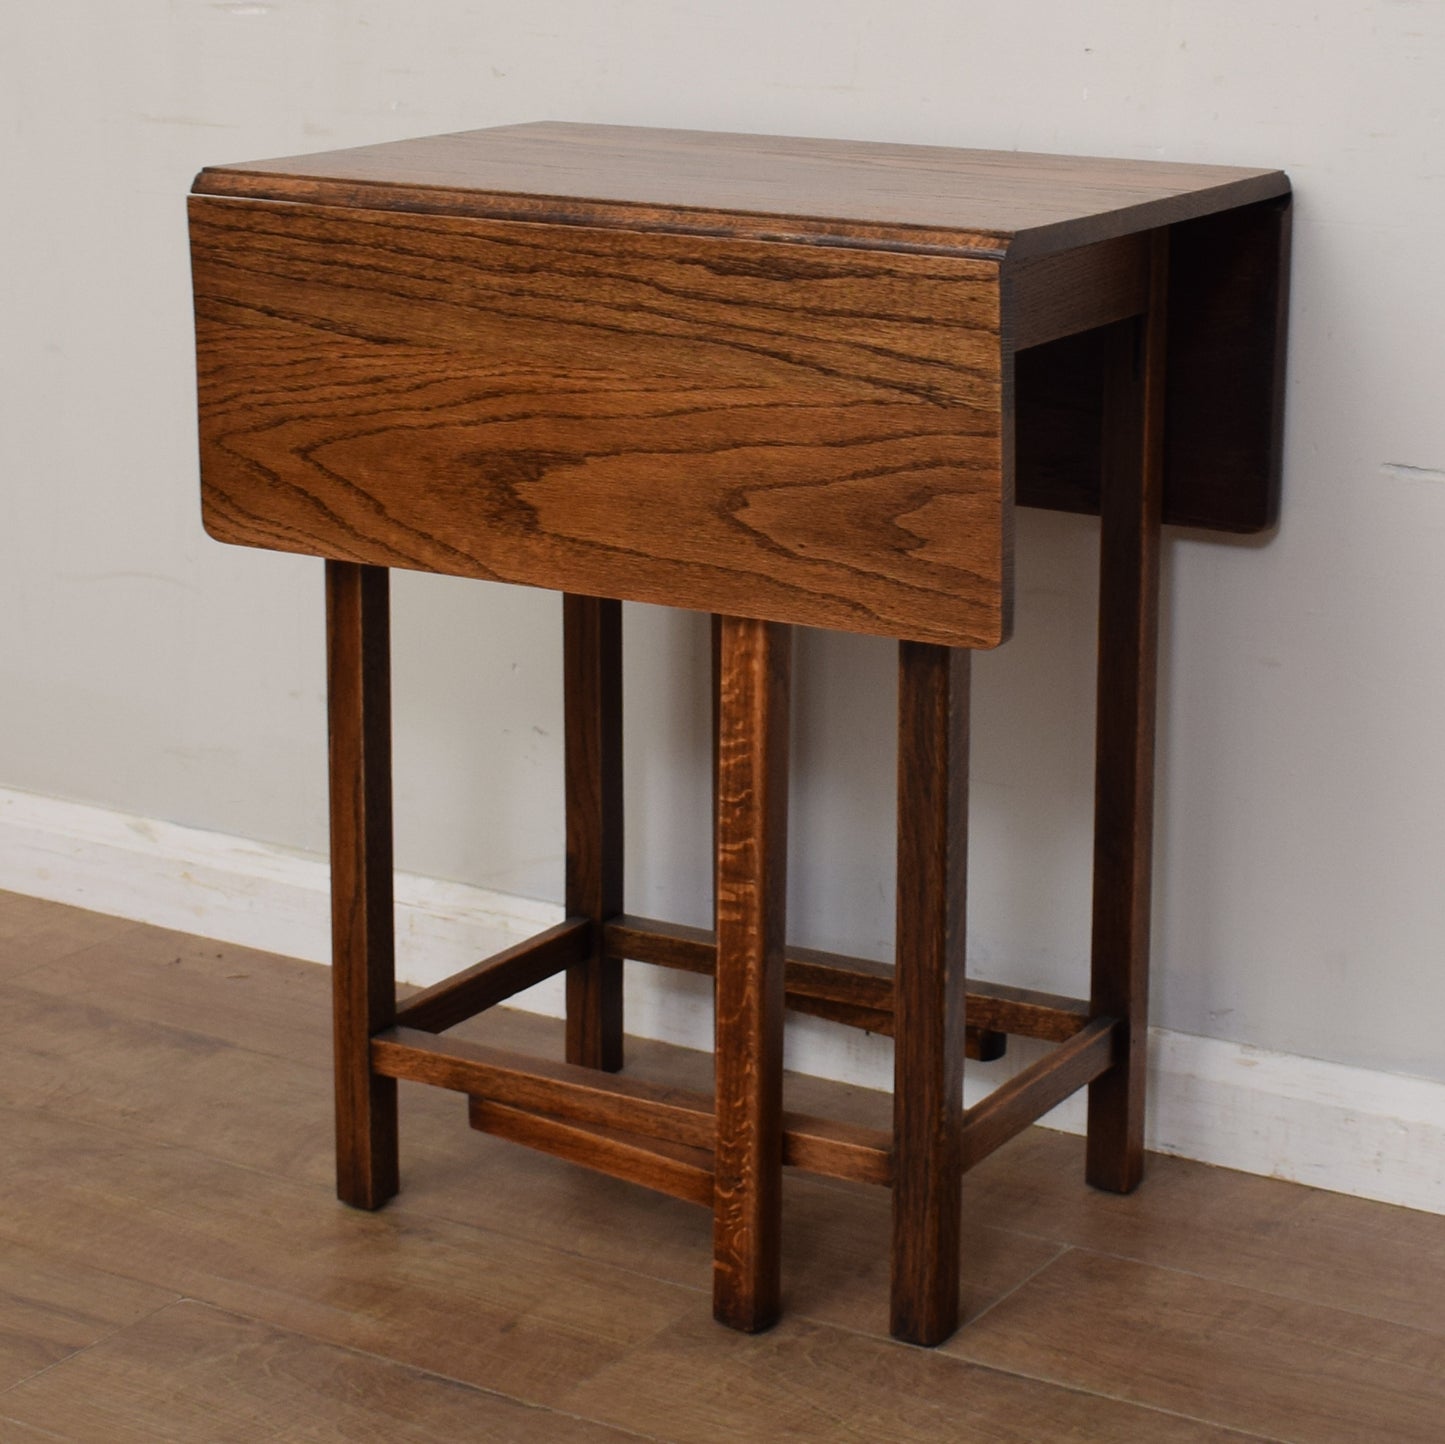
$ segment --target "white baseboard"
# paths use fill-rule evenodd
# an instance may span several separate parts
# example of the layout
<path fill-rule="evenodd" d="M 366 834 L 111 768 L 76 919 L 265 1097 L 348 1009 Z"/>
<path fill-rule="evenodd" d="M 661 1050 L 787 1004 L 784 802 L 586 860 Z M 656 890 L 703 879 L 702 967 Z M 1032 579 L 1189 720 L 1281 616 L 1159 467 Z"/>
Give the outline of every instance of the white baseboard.
<path fill-rule="evenodd" d="M 1445 1212 L 1445 1083 L 1367 1070 L 1159 1029 L 1151 1032 L 1150 1148 L 1200 1161 L 1433 1212 Z M 0 788 L 0 888 L 317 962 L 328 961 L 327 868 L 321 858 L 246 840 Z M 550 925 L 562 916 L 558 906 L 403 873 L 396 876 L 398 973 L 406 981 L 426 985 Z M 692 1047 L 710 1047 L 711 1021 L 705 980 L 638 967 L 628 971 L 628 1030 Z M 789 1023 L 788 1066 L 863 1086 L 887 1088 L 891 1080 L 891 1043 L 801 1017 Z M 1037 1045 L 1019 1042 L 1000 1065 L 972 1065 L 967 1092 L 970 1102 L 1037 1054 Z M 515 999 L 518 1006 L 555 1016 L 561 1014 L 561 980 L 551 980 Z M 1044 1121 L 1070 1131 L 1082 1131 L 1082 1097 L 1076 1095 Z"/>

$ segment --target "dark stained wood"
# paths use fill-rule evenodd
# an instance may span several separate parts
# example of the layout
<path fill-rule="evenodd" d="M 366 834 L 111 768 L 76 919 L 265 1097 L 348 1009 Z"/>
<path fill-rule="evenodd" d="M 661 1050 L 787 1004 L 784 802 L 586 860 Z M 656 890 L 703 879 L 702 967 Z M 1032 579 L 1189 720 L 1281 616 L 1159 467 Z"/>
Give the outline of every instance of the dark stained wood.
<path fill-rule="evenodd" d="M 423 1082 L 561 1121 L 616 1131 L 661 1142 L 712 1152 L 717 1132 L 713 1099 L 702 1092 L 656 1084 L 628 1076 L 600 1079 L 595 1070 L 533 1057 L 455 1037 L 442 1040 L 426 1033 L 396 1027 L 372 1041 L 375 1070 L 388 1077 Z M 795 1112 L 781 1113 L 779 1162 L 805 1171 L 860 1182 L 887 1183 L 891 1176 L 891 1139 L 885 1131 Z"/>
<path fill-rule="evenodd" d="M 591 955 L 594 926 L 588 918 L 572 917 L 530 939 L 501 952 L 410 997 L 396 1011 L 395 1026 L 438 1033 L 488 1009 Z"/>
<path fill-rule="evenodd" d="M 780 1308 L 782 1098 L 788 765 L 792 633 L 784 626 L 724 615 L 721 626 L 717 792 L 715 1109 L 716 1113 L 713 1304 L 714 1318 L 744 1332 L 770 1328 Z"/>
<path fill-rule="evenodd" d="M 789 1111 L 783 1113 L 783 1161 L 785 1165 L 816 1175 L 890 1187 L 893 1180 L 893 1152 L 891 1136 L 885 1131 Z"/>
<path fill-rule="evenodd" d="M 660 1087 L 626 1076 L 603 1075 L 594 1069 L 527 1056 L 457 1038 L 439 1039 L 428 1033 L 393 1028 L 372 1041 L 373 1066 L 386 1077 L 410 1079 L 568 1121 L 606 1127 L 694 1147 L 712 1148 L 714 1133 L 712 1101 L 704 1095 Z"/>
<path fill-rule="evenodd" d="M 788 948 L 785 963 L 785 1005 L 789 1009 L 890 1036 L 893 1030 L 892 967 L 862 959 L 848 959 L 804 949 Z M 623 914 L 605 925 L 606 943 L 623 957 L 711 977 L 716 967 L 716 940 L 712 930 Z"/>
<path fill-rule="evenodd" d="M 196 178 L 195 193 L 283 199 L 321 204 L 706 234 L 727 233 L 840 243 L 927 246 L 1021 256 L 1060 250 L 1174 223 L 1285 193 L 1289 184 L 1280 172 L 1184 163 L 968 150 L 936 146 L 540 122 L 207 169 Z"/>
<path fill-rule="evenodd" d="M 376 1210 L 398 1191 L 396 1082 L 371 1072 L 370 1038 L 393 1023 L 395 1003 L 390 747 L 389 577 L 383 569 L 329 561 L 326 568 L 332 933 L 333 1032 L 338 1197 L 353 1206 Z"/>
<path fill-rule="evenodd" d="M 1146 236 L 1135 234 L 1004 265 L 1003 274 L 1005 333 L 1014 349 L 1021 350 L 1106 325 L 1142 313 L 1147 301 L 1148 273 L 1148 245 Z"/>
<path fill-rule="evenodd" d="M 894 969 L 892 965 L 817 949 L 789 947 L 785 955 L 786 1007 L 892 1037 L 894 1030 Z M 970 1046 L 983 1048 L 989 1034 L 1026 1036 L 1059 1042 L 1079 1031 L 1090 1015 L 1084 1000 L 972 979 L 967 986 Z M 711 930 L 626 914 L 614 918 L 605 925 L 606 945 L 622 957 L 710 977 L 715 969 L 716 939 Z"/>
<path fill-rule="evenodd" d="M 964 1051 L 966 1060 L 979 1061 L 996 1061 L 1007 1055 L 1008 1035 L 1003 1032 L 981 1029 L 966 1024 Z"/>
<path fill-rule="evenodd" d="M 872 1010 L 826 997 L 788 992 L 785 995 L 785 1007 L 790 1011 L 889 1037 L 893 1034 L 893 1010 Z"/>
<path fill-rule="evenodd" d="M 1287 196 L 1178 225 L 1170 230 L 1166 405 L 1163 460 L 1164 522 L 1244 533 L 1266 531 L 1278 522 L 1281 483 L 1292 204 Z"/>
<path fill-rule="evenodd" d="M 711 777 L 711 814 L 712 832 L 710 857 L 716 860 L 718 843 L 719 747 L 721 732 L 720 707 L 722 676 L 722 617 L 714 612 L 709 618 L 710 667 Z M 714 863 L 713 872 L 713 930 L 706 934 L 711 952 L 706 970 L 710 975 L 715 971 L 716 955 L 716 868 Z M 623 951 L 623 957 L 633 956 Z"/>
<path fill-rule="evenodd" d="M 708 1155 L 693 1149 L 701 1161 L 690 1162 L 651 1146 L 627 1140 L 615 1131 L 577 1125 L 474 1097 L 469 1104 L 469 1117 L 472 1128 L 528 1146 L 629 1182 L 634 1182 L 688 1202 L 713 1207 L 713 1178 Z"/>
<path fill-rule="evenodd" d="M 1171 234 L 1167 408 L 1163 470 L 1163 523 L 1247 534 L 1266 531 L 1277 523 L 1280 487 L 1291 206 L 1288 196 L 1173 227 Z M 1079 512 L 1099 512 L 1107 333 L 1097 330 L 1021 350 L 1015 359 L 1016 437 L 1016 498 L 1020 505 Z"/>
<path fill-rule="evenodd" d="M 1142 1178 L 1147 1043 L 1160 532 L 1166 377 L 1166 310 L 1169 256 L 1167 232 L 1158 234 L 1153 245 L 1149 311 L 1143 323 L 1121 324 L 1112 338 L 1106 384 L 1105 483 L 1102 502 L 1098 663 L 1091 1002 L 1094 1015 L 1118 1018 L 1122 1035 L 1115 1067 L 1090 1085 L 1087 1176 L 1091 1185 L 1117 1192 L 1131 1192 Z"/>
<path fill-rule="evenodd" d="M 1051 510 L 1098 514 L 1102 457 L 1104 353 L 1108 332 L 1097 329 L 1018 351 L 1014 358 L 1015 442 L 1015 489 L 1017 505 Z"/>
<path fill-rule="evenodd" d="M 891 1319 L 897 1337 L 935 1343 L 957 1324 L 961 1169 L 1068 1089 L 1090 1080 L 1089 1180 L 1120 1192 L 1136 1185 L 1142 1160 L 1158 534 L 1162 517 L 1247 531 L 1272 525 L 1278 498 L 1289 184 L 1276 172 L 543 124 L 203 173 L 191 202 L 206 527 L 221 540 L 325 557 L 329 562 L 339 1190 L 369 1208 L 396 1190 L 395 1077 L 415 1077 L 471 1093 L 492 1131 L 645 1176 L 659 1154 L 693 1171 L 670 1185 L 697 1199 L 707 1167 L 675 1153 L 713 1143 L 714 1313 L 739 1328 L 765 1329 L 777 1314 L 782 1164 L 894 1185 Z M 385 568 L 391 565 L 563 590 L 567 696 L 568 912 L 576 927 L 422 994 L 400 1021 L 446 1028 L 556 965 L 568 968 L 567 1065 L 584 1074 L 621 1067 L 621 597 L 714 613 L 717 716 L 715 943 L 677 935 L 641 942 L 716 978 L 716 1102 L 633 1084 L 614 1090 L 528 1062 L 446 1050 L 393 1021 Z M 1093 965 L 1090 1003 L 964 983 L 968 657 L 1009 634 L 1015 469 L 1027 503 L 1100 508 L 1103 519 Z M 899 958 L 895 973 L 784 945 L 788 626 L 795 622 L 900 637 Z M 781 1009 L 897 1035 L 894 1141 L 781 1114 Z M 1000 1053 L 1009 1029 L 1062 1039 L 1059 1051 L 963 1119 L 962 1059 Z"/>
<path fill-rule="evenodd" d="M 971 1028 L 989 1029 L 1004 1034 L 1061 1042 L 1073 1036 L 1083 1028 L 1091 1015 L 1087 1001 L 1038 990 L 1027 989 L 970 978 L 967 984 L 966 1008 Z"/>
<path fill-rule="evenodd" d="M 1100 1018 L 1004 1083 L 964 1114 L 962 1133 L 963 1166 L 966 1171 L 1113 1065 L 1116 1060 L 1116 1044 L 1121 1029 L 1113 1018 Z"/>
<path fill-rule="evenodd" d="M 623 959 L 606 951 L 600 925 L 623 907 L 622 627 L 620 602 L 568 594 L 563 597 L 566 832 L 566 904 L 568 915 L 589 919 L 592 937 L 588 955 L 569 966 L 566 981 L 567 1038 L 567 1061 L 615 1073 L 623 1066 Z"/>
<path fill-rule="evenodd" d="M 226 542 L 747 616 L 991 648 L 1008 635 L 1010 523 L 997 263 L 957 257 L 819 248 L 194 197 L 191 206 L 200 385 L 203 523 Z"/>
<path fill-rule="evenodd" d="M 891 1332 L 904 1341 L 932 1346 L 950 1335 L 958 1325 L 965 1006 L 965 945 L 970 653 L 904 642 L 899 649 L 896 1007 Z"/>

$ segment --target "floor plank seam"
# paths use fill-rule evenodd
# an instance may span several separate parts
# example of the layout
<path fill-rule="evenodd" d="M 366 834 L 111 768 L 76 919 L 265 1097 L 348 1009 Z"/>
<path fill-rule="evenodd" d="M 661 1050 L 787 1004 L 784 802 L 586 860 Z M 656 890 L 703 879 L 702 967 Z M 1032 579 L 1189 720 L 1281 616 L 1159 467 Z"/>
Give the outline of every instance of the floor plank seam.
<path fill-rule="evenodd" d="M 74 1437 L 57 1434 L 53 1431 L 28 1422 L 16 1419 L 12 1416 L 0 1414 L 0 1425 L 10 1424 L 28 1430 L 36 1436 L 57 1441 L 57 1444 L 76 1444 Z"/>
<path fill-rule="evenodd" d="M 1110 1260 L 1175 1274 L 1212 1285 L 1237 1289 L 1281 1302 L 1308 1307 L 1325 1307 L 1331 1311 L 1369 1322 L 1407 1330 L 1432 1338 L 1445 1338 L 1445 1328 L 1433 1328 L 1423 1325 L 1403 1322 L 1389 1314 L 1373 1313 L 1351 1305 L 1332 1302 L 1327 1304 L 1256 1283 L 1242 1283 L 1225 1274 L 1211 1274 L 1087 1245 L 1067 1245 L 1070 1250 Z M 1358 1354 L 1359 1358 L 1370 1359 L 1370 1355 Z"/>
<path fill-rule="evenodd" d="M 258 1177 L 283 1182 L 322 1196 L 313 1206 L 327 1207 L 360 1221 L 375 1218 L 437 1223 L 493 1239 L 525 1242 L 549 1254 L 627 1277 L 643 1279 L 663 1287 L 678 1290 L 693 1296 L 706 1296 L 707 1289 L 590 1256 L 574 1249 L 532 1239 L 488 1225 L 425 1210 L 413 1202 L 396 1201 L 378 1212 L 358 1215 L 337 1202 L 323 1187 L 286 1172 L 272 1172 L 186 1144 L 124 1130 L 160 1149 L 196 1156 Z M 93 1124 L 80 1117 L 64 1115 L 71 1125 L 110 1136 L 120 1130 L 108 1125 Z M 233 1312 L 229 1304 L 195 1295 L 179 1295 L 162 1308 L 187 1297 L 190 1301 Z M 7 1108 L 0 1104 L 0 1112 L 44 1119 L 44 1110 Z M 142 1284 L 155 1284 L 143 1275 L 102 1270 L 114 1277 Z M 1 1233 L 0 1237 L 22 1245 L 26 1240 Z"/>
<path fill-rule="evenodd" d="M 308 1341 L 321 1347 L 408 1371 L 416 1375 L 455 1386 L 465 1391 L 484 1395 L 549 1416 L 560 1417 L 615 1430 L 619 1434 L 651 1444 L 673 1444 L 670 1440 L 509 1393 L 500 1389 L 353 1344 L 331 1340 L 290 1324 L 283 1325 L 229 1303 L 223 1304 L 188 1294 L 162 1307 L 173 1307 L 175 1303 L 191 1303 L 252 1324 Z M 645 1344 L 673 1327 L 669 1324 L 661 1327 Z"/>
<path fill-rule="evenodd" d="M 974 1359 L 964 1354 L 951 1353 L 948 1357 L 995 1374 L 1064 1391 L 1079 1396 L 1101 1399 L 1143 1412 L 1155 1414 L 1226 1431 L 1244 1439 L 1254 1440 L 1259 1444 L 1309 1444 L 1307 1441 L 1259 1433 L 1228 1421 L 1185 1412 L 1108 1391 L 1091 1389 L 1067 1381 Z"/>
<path fill-rule="evenodd" d="M 311 1054 L 260 1049 L 238 1041 L 224 1033 L 160 1021 L 144 1015 L 132 1016 L 106 1007 L 104 1001 L 85 995 L 58 994 L 44 988 L 27 986 L 23 979 L 30 973 L 53 967 L 66 959 L 50 959 L 16 976 L 0 975 L 0 985 L 16 988 L 40 1001 L 97 1010 L 109 1017 L 141 1027 L 149 1027 L 174 1034 L 178 1039 L 220 1045 L 260 1058 L 277 1060 L 330 1077 L 331 1061 L 328 1053 L 319 1048 L 314 1059 Z M 111 946 L 99 943 L 95 948 L 80 949 L 69 957 L 76 957 Z"/>
<path fill-rule="evenodd" d="M 886 1289 L 877 1290 L 888 1194 L 829 1178 L 792 1181 L 810 1241 L 784 1273 L 791 1316 L 761 1350 L 703 1330 L 708 1292 L 701 1226 L 646 1189 L 542 1171 L 472 1133 L 443 1106 L 420 1107 L 420 1085 L 407 1085 L 416 1181 L 380 1215 L 359 1214 L 335 1200 L 328 1173 L 329 1069 L 321 994 L 278 957 L 234 958 L 228 949 L 119 922 L 114 941 L 77 941 L 79 926 L 41 928 L 22 914 L 34 937 L 0 943 L 0 984 L 12 988 L 16 1048 L 0 1071 L 20 1092 L 0 1107 L 0 1135 L 13 1123 L 21 1161 L 0 1214 L 0 1247 L 34 1252 L 36 1288 L 27 1262 L 0 1297 L 16 1306 L 0 1403 L 0 1435 L 68 1444 L 66 1399 L 90 1416 L 92 1383 L 147 1348 L 161 1374 L 139 1425 L 162 1434 L 174 1408 L 164 1385 L 204 1310 L 280 1334 L 276 1355 L 362 1373 L 381 1396 L 416 1400 L 417 1417 L 510 1414 L 516 1428 L 542 1438 L 594 1430 L 623 1444 L 678 1444 L 740 1406 L 750 1422 L 737 1437 L 765 1438 L 779 1410 L 834 1438 L 827 1420 L 867 1371 L 795 1395 L 796 1373 L 838 1352 L 919 1393 L 921 1439 L 980 1399 L 1040 1407 L 1063 1433 L 1101 1419 L 1127 1437 L 1200 1436 L 1249 1444 L 1299 1444 L 1372 1417 L 1356 1387 L 1390 1387 L 1378 1402 L 1404 1436 L 1434 1439 L 1439 1375 L 1428 1367 L 1445 1335 L 1438 1288 L 1442 1232 L 1385 1205 L 1337 1199 L 1280 1181 L 1231 1182 L 1229 1171 L 1173 1160 L 1135 1201 L 1091 1197 L 1070 1169 L 1079 1148 L 1045 1134 L 966 1185 L 966 1291 L 979 1309 L 940 1351 L 896 1343 L 886 1335 Z M 247 1225 L 226 1196 L 238 1189 L 265 1217 L 252 1245 L 273 1248 L 292 1228 L 335 1254 L 325 1268 L 253 1271 L 234 1247 Z M 389 1325 L 431 1246 L 441 1247 L 460 1285 L 439 1287 L 416 1338 Z M 633 1075 L 698 1088 L 708 1053 L 641 1041 Z M 495 1019 L 501 1046 L 550 1058 L 559 1024 L 518 1012 Z M 1114 1296 L 1102 1333 L 1069 1312 L 1058 1333 L 1050 1320 L 1060 1289 L 1077 1312 L 1079 1279 Z M 242 1093 L 237 1078 L 286 1064 L 232 1128 L 211 1122 Z M 368 1292 L 335 1291 L 335 1279 L 361 1279 L 400 1248 L 405 1257 Z M 485 1336 L 452 1344 L 477 1298 L 487 1299 Z M 680 1361 L 704 1368 L 717 1387 L 692 1399 Z M 1250 1341 L 1211 1332 L 1218 1311 L 1249 1324 Z M 489 1179 L 506 1180 L 501 1214 L 474 1199 Z M 535 1268 L 558 1276 L 547 1294 L 516 1291 Z M 1200 1235 L 1194 1213 L 1215 1198 L 1224 1215 Z M 1295 1409 L 1274 1388 L 1281 1367 L 1301 1392 Z M 170 1109 L 176 1079 L 207 1096 Z M 473 1264 L 498 1271 L 500 1297 L 471 1275 Z M 833 1092 L 817 1092 L 829 1104 L 799 1110 L 851 1116 Z M 523 1330 L 521 1349 L 493 1357 L 513 1328 Z M 267 1380 L 250 1379 L 243 1396 L 269 1399 Z M 202 1374 L 192 1395 L 203 1400 L 218 1376 Z M 114 1189 L 101 1180 L 111 1161 L 124 1164 Z M 537 1327 L 541 1353 L 527 1354 L 526 1330 Z M 1343 1253 L 1342 1277 L 1317 1261 Z M 552 1350 L 572 1363 L 559 1377 Z"/>
<path fill-rule="evenodd" d="M 961 1335 L 984 1318 L 997 1307 L 1015 1295 L 1046 1270 L 1051 1267 L 1072 1250 L 1072 1245 L 1060 1244 L 1050 1258 L 1033 1270 L 1029 1274 L 988 1304 L 977 1314 L 964 1320 L 962 1327 L 959 1331 Z"/>
<path fill-rule="evenodd" d="M 177 1295 L 172 1298 L 132 1320 L 111 1329 L 99 1337 L 0 1390 L 0 1400 L 24 1386 L 32 1383 L 59 1367 L 70 1364 L 102 1345 L 131 1329 L 144 1324 L 177 1303 L 184 1301 L 183 1296 Z M 128 1276 L 111 1274 L 111 1277 L 128 1279 Z M 127 1280 L 132 1282 L 149 1283 L 147 1280 Z"/>

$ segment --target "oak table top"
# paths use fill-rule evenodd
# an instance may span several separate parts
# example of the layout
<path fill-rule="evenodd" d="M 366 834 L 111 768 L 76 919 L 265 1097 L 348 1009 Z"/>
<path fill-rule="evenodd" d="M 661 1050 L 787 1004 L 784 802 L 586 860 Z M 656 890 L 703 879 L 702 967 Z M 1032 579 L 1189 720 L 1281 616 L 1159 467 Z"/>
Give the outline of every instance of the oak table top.
<path fill-rule="evenodd" d="M 749 234 L 768 239 L 799 238 L 893 249 L 929 245 L 982 256 L 1019 259 L 1170 224 L 1285 194 L 1289 187 L 1281 171 L 1193 164 L 620 126 L 535 122 L 207 169 L 197 178 L 196 193 L 604 226 Z"/>
<path fill-rule="evenodd" d="M 953 645 L 993 647 L 1010 634 L 1014 504 L 1097 510 L 1103 335 L 1145 308 L 1148 238 L 1167 229 L 1172 242 L 1165 520 L 1243 532 L 1270 527 L 1276 514 L 1288 181 L 1276 170 L 540 122 L 202 170 L 190 199 L 202 417 L 203 519 L 212 536 L 249 545 Z"/>

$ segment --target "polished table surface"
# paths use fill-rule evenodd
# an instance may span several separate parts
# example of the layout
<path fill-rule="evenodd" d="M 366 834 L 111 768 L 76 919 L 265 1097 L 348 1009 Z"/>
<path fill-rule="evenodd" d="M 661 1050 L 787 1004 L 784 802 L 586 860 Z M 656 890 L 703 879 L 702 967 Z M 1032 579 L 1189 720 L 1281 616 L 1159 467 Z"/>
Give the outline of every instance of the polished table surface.
<path fill-rule="evenodd" d="M 191 206 L 200 344 L 205 525 L 220 540 L 977 648 L 997 645 L 1010 630 L 1013 503 L 1097 507 L 1100 327 L 1143 309 L 1148 232 L 1173 230 L 1173 358 L 1165 518 L 1238 531 L 1271 525 L 1277 485 L 1281 202 L 1288 184 L 1278 171 L 539 123 L 202 171 Z"/>

